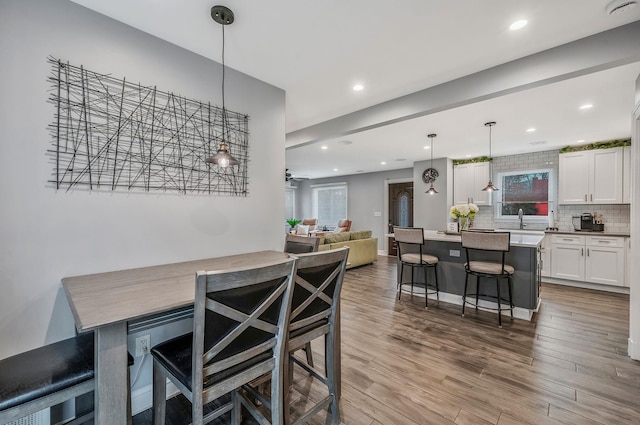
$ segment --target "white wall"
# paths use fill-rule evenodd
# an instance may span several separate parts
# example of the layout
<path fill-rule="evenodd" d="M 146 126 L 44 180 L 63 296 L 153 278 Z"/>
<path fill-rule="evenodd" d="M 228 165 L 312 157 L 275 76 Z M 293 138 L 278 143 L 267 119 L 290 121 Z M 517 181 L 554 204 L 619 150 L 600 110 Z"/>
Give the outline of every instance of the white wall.
<path fill-rule="evenodd" d="M 0 94 L 0 220 L 0 358 L 73 335 L 74 324 L 61 284 L 61 277 L 267 249 L 283 249 L 283 206 L 282 176 L 284 172 L 285 96 L 283 91 L 235 71 L 226 73 L 226 105 L 230 110 L 248 113 L 250 134 L 249 195 L 245 198 L 184 195 L 172 193 L 101 193 L 82 190 L 57 191 L 47 184 L 53 168 L 46 154 L 52 140 L 47 127 L 54 119 L 54 107 L 46 101 L 50 90 L 48 55 L 93 70 L 176 93 L 188 98 L 220 104 L 220 65 L 65 0 L 3 0 L 0 4 Z"/>

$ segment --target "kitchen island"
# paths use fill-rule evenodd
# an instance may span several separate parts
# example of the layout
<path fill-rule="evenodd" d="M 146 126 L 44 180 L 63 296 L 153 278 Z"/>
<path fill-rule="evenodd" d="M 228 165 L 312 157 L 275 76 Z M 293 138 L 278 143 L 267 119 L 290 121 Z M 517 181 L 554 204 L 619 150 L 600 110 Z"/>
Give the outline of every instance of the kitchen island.
<path fill-rule="evenodd" d="M 531 320 L 533 313 L 537 311 L 539 304 L 539 297 L 540 275 L 539 248 L 544 236 L 544 232 L 523 232 L 513 231 L 510 238 L 510 251 L 506 253 L 505 263 L 514 267 L 516 271 L 513 276 L 513 289 L 514 317 L 526 320 Z M 461 243 L 461 238 L 459 234 L 448 234 L 441 232 L 424 230 L 425 244 L 423 248 L 423 252 L 439 257 L 438 273 L 440 292 L 440 301 L 461 304 L 466 274 L 464 267 L 466 260 L 466 255 Z M 497 303 L 488 300 L 480 302 L 480 306 L 495 307 Z M 416 270 L 415 277 L 417 282 L 424 282 L 424 274 Z M 411 272 L 404 272 L 404 283 L 411 281 Z M 496 286 L 484 285 L 487 293 L 492 294 Z M 469 281 L 470 288 L 475 288 L 475 278 L 471 277 Z M 433 277 L 430 271 L 430 284 Z M 428 297 L 435 299 L 435 294 Z M 488 258 L 494 257 L 490 252 Z M 397 269 L 399 278 L 400 267 Z M 393 237 L 393 233 L 387 236 Z M 504 314 L 509 314 L 507 310 Z"/>

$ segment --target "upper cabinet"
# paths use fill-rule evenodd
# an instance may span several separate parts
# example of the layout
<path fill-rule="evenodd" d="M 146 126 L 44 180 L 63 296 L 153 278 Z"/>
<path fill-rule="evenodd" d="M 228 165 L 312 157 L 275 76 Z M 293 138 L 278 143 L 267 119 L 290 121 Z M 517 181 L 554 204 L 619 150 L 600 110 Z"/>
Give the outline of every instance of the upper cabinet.
<path fill-rule="evenodd" d="M 623 149 L 623 202 L 625 204 L 631 204 L 631 163 L 631 146 L 625 146 Z"/>
<path fill-rule="evenodd" d="M 559 204 L 623 204 L 623 147 L 602 149 L 565 153 L 559 155 Z"/>
<path fill-rule="evenodd" d="M 460 204 L 473 203 L 477 205 L 491 205 L 491 192 L 481 191 L 487 184 L 490 178 L 490 167 L 489 162 L 478 162 L 458 165 L 454 166 L 454 204 Z"/>

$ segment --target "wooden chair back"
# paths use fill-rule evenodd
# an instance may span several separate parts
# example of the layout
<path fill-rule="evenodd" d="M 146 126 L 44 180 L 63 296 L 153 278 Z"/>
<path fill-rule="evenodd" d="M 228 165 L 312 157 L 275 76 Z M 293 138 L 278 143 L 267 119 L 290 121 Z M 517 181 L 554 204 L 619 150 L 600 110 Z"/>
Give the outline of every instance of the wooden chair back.
<path fill-rule="evenodd" d="M 284 252 L 295 254 L 300 254 L 304 253 L 317 252 L 319 247 L 319 238 L 312 236 L 303 236 L 288 234 L 287 233 L 285 243 Z"/>
<path fill-rule="evenodd" d="M 263 265 L 240 269 L 209 272 L 201 271 L 196 274 L 196 290 L 194 310 L 194 322 L 192 368 L 193 407 L 203 405 L 267 373 L 272 372 L 272 408 L 277 409 L 272 416 L 283 418 L 283 373 L 286 345 L 286 334 L 293 284 L 296 268 L 295 259 L 290 258 Z M 249 360 L 253 361 L 251 367 L 238 373 L 233 371 Z M 210 382 L 214 374 L 229 375 L 221 382 Z"/>

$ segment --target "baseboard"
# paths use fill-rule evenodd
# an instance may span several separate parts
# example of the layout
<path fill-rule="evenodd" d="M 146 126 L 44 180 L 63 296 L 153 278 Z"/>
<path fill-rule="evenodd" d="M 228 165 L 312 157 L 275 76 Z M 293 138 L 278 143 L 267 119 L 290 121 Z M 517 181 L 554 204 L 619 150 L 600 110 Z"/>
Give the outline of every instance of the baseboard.
<path fill-rule="evenodd" d="M 630 337 L 628 340 L 628 354 L 632 359 L 636 360 L 640 360 L 640 345 L 638 342 L 634 342 Z"/>
<path fill-rule="evenodd" d="M 148 409 L 153 406 L 153 386 L 151 384 L 133 391 L 131 395 L 132 415 L 135 415 Z M 167 380 L 166 388 L 167 394 L 167 398 L 170 398 L 179 393 L 179 389 L 171 382 Z"/>
<path fill-rule="evenodd" d="M 530 310 L 525 308 L 517 307 L 513 308 L 513 313 L 514 317 L 522 320 L 531 321 L 534 313 L 539 307 L 540 301 L 539 299 L 535 310 Z M 442 292 L 439 293 L 439 301 L 458 305 L 462 306 L 462 299 L 461 295 Z M 479 300 L 479 308 L 493 313 L 497 314 L 497 310 L 489 310 L 492 309 L 497 308 L 497 303 L 485 300 Z M 424 288 L 416 287 L 414 290 L 414 296 L 424 297 Z M 436 295 L 434 294 L 429 294 L 429 300 L 437 300 Z M 502 311 L 502 315 L 510 316 L 510 310 Z M 403 296 L 406 296 L 407 292 L 403 289 Z M 467 308 L 475 308 L 468 305 Z"/>
<path fill-rule="evenodd" d="M 542 279 L 543 283 L 549 283 L 561 285 L 602 291 L 615 293 L 628 294 L 630 293 L 630 287 L 609 285 L 597 284 L 580 281 L 567 280 L 548 277 L 543 276 Z"/>

